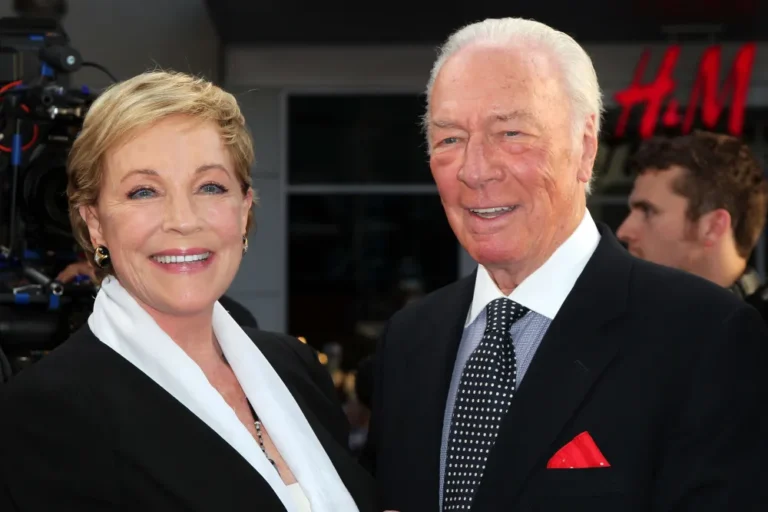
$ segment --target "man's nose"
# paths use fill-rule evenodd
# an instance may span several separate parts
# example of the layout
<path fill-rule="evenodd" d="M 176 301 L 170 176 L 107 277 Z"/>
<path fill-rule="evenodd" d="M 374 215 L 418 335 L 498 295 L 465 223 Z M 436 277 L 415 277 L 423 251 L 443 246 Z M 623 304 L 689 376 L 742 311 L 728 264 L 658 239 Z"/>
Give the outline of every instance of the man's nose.
<path fill-rule="evenodd" d="M 498 165 L 494 165 L 493 151 L 489 144 L 480 137 L 469 138 L 465 151 L 464 161 L 459 173 L 458 178 L 471 188 L 480 188 L 490 182 L 499 180 L 503 177 L 503 173 Z"/>
<path fill-rule="evenodd" d="M 619 227 L 616 234 L 618 239 L 625 243 L 629 243 L 635 236 L 634 221 L 633 217 L 634 215 L 631 211 Z"/>

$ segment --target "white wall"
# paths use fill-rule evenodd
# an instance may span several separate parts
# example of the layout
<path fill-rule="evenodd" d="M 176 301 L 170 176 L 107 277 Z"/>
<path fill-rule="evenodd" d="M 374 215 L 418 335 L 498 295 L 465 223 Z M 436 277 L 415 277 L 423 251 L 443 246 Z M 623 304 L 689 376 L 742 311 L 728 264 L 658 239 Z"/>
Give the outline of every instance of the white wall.
<path fill-rule="evenodd" d="M 286 328 L 287 253 L 286 248 L 287 239 L 286 208 L 283 190 L 283 168 L 281 94 L 280 89 L 260 88 L 243 88 L 234 86 L 229 88 L 236 95 L 253 135 L 256 161 L 252 174 L 254 187 L 259 197 L 259 205 L 255 210 L 255 229 L 249 236 L 249 251 L 245 256 L 239 272 L 230 290 L 230 295 L 240 302 L 254 314 L 263 329 L 284 332 Z"/>

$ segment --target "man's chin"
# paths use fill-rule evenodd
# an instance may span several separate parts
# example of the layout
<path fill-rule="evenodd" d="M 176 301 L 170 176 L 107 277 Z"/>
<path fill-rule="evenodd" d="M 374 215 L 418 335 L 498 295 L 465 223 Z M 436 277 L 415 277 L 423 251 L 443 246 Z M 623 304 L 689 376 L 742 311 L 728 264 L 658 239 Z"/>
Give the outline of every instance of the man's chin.
<path fill-rule="evenodd" d="M 513 265 L 524 257 L 518 248 L 502 244 L 484 243 L 480 243 L 470 247 L 467 251 L 474 260 L 485 267 L 502 267 L 508 265 Z"/>

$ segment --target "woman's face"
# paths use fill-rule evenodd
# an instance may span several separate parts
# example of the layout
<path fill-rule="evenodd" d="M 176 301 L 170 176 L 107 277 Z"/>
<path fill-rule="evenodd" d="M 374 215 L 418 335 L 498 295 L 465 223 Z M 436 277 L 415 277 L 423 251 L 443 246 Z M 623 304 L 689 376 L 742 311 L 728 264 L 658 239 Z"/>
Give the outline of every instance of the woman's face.
<path fill-rule="evenodd" d="M 214 123 L 203 123 L 185 116 L 173 116 L 134 134 L 124 143 L 109 150 L 105 156 L 104 174 L 98 202 L 95 206 L 81 208 L 81 214 L 87 222 L 93 245 L 105 245 L 110 253 L 112 269 L 124 288 L 152 315 L 188 316 L 207 312 L 230 285 L 240 264 L 247 219 L 252 202 L 252 190 L 244 195 L 233 166 L 233 161 Z"/>

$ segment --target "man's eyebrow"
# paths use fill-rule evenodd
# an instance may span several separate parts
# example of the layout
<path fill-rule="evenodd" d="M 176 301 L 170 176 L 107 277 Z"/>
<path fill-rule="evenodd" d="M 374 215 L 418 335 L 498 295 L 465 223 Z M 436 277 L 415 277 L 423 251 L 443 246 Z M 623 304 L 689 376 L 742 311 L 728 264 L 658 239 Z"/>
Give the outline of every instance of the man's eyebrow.
<path fill-rule="evenodd" d="M 629 205 L 631 209 L 639 209 L 643 211 L 651 211 L 655 212 L 659 210 L 657 207 L 647 200 L 643 199 L 638 199 L 634 200 L 630 200 Z"/>
<path fill-rule="evenodd" d="M 447 128 L 455 128 L 458 126 L 457 123 L 451 121 L 438 119 L 433 119 L 430 123 L 433 127 L 446 129 Z"/>
<path fill-rule="evenodd" d="M 494 112 L 488 116 L 488 120 L 494 122 L 504 122 L 521 119 L 535 123 L 535 118 L 531 112 L 523 109 L 518 109 L 516 110 Z M 430 120 L 430 125 L 435 128 L 447 129 L 458 128 L 459 124 L 453 121 L 438 118 Z"/>
<path fill-rule="evenodd" d="M 534 117 L 529 111 L 521 109 L 516 110 L 495 112 L 490 117 L 493 121 L 503 122 L 514 120 L 521 119 L 533 121 Z"/>

